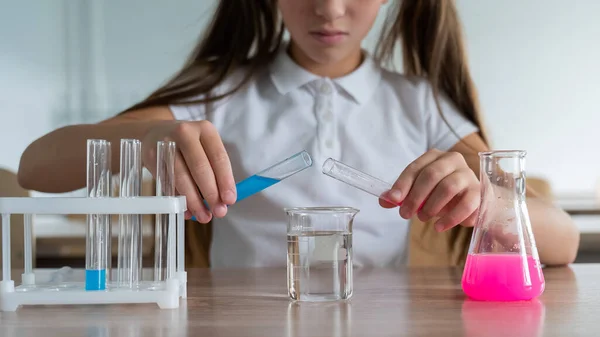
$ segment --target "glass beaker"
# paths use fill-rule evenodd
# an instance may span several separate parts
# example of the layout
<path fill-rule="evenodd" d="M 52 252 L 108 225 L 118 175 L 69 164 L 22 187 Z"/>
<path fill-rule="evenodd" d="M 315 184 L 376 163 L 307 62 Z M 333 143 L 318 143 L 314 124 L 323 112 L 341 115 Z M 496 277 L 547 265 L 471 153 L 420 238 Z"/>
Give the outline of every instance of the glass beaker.
<path fill-rule="evenodd" d="M 351 298 L 353 291 L 352 275 L 353 267 L 352 231 L 353 220 L 359 210 L 348 207 L 310 207 L 308 208 L 286 208 L 285 211 L 288 216 L 287 233 L 288 248 L 287 257 L 287 276 L 288 292 L 291 299 L 297 301 L 326 301 L 345 300 Z"/>
<path fill-rule="evenodd" d="M 478 219 L 474 229 L 462 278 L 462 288 L 466 295 L 475 300 L 496 301 L 510 301 L 529 300 L 537 297 L 544 292 L 545 282 L 530 222 L 526 201 L 525 151 L 514 151 L 494 151 L 480 153 L 480 169 L 481 201 Z"/>

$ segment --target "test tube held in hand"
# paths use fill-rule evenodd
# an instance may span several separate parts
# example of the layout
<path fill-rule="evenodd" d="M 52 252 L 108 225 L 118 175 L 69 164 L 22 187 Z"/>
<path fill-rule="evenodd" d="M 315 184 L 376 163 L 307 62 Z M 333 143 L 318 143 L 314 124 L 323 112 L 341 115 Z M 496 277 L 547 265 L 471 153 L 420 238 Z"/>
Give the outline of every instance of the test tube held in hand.
<path fill-rule="evenodd" d="M 110 273 L 106 273 L 109 266 L 111 231 L 111 217 L 107 214 L 87 214 L 86 241 L 86 263 L 85 286 L 85 290 L 105 290 Z M 111 143 L 105 140 L 99 140 L 93 139 L 87 141 L 87 197 L 96 198 L 106 198 L 111 196 Z"/>
<path fill-rule="evenodd" d="M 363 191 L 379 198 L 393 205 L 402 206 L 402 202 L 394 202 L 389 197 L 389 193 L 393 186 L 392 184 L 377 178 L 332 158 L 328 158 L 324 163 L 322 167 L 322 172 L 326 175 Z M 425 202 L 424 200 L 417 210 L 419 211 L 424 207 Z"/>
<path fill-rule="evenodd" d="M 312 158 L 308 152 L 303 150 L 241 181 L 236 184 L 237 198 L 236 203 L 241 201 L 274 185 L 312 166 L 313 162 Z M 208 203 L 204 199 L 204 203 L 207 208 L 209 207 Z M 195 217 L 191 217 L 192 221 L 197 221 Z"/>
<path fill-rule="evenodd" d="M 171 141 L 159 141 L 157 144 L 156 155 L 157 153 L 156 179 L 156 196 L 175 196 L 174 174 L 174 170 L 176 150 L 176 143 Z M 168 268 L 167 256 L 169 236 L 169 214 L 157 214 L 155 218 L 155 253 L 154 276 L 154 281 L 159 282 L 174 276 L 169 274 L 170 268 Z"/>
<path fill-rule="evenodd" d="M 119 216 L 118 261 L 117 282 L 120 287 L 136 287 L 142 279 L 142 230 L 141 215 L 135 214 Z M 120 197 L 124 198 L 137 197 L 141 196 L 141 177 L 142 173 L 141 154 L 141 141 L 133 139 L 121 139 L 120 150 Z"/>
<path fill-rule="evenodd" d="M 386 196 L 393 186 L 389 183 L 365 173 L 358 170 L 332 158 L 328 158 L 324 163 L 321 171 L 326 175 L 345 183 L 384 200 L 391 202 Z"/>

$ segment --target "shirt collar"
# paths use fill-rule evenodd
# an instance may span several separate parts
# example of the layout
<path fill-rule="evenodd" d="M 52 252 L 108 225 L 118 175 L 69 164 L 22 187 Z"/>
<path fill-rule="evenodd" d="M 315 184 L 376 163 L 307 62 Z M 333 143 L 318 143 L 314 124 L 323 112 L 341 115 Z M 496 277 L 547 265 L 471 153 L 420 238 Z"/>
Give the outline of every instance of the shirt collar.
<path fill-rule="evenodd" d="M 318 76 L 309 72 L 297 64 L 288 54 L 286 44 L 282 44 L 269 70 L 272 81 L 279 92 L 284 95 L 305 85 L 319 78 Z"/>
<path fill-rule="evenodd" d="M 365 57 L 361 65 L 353 72 L 345 76 L 332 80 L 340 86 L 359 104 L 367 103 L 378 86 L 381 79 L 381 68 L 377 66 L 377 65 L 369 54 L 365 52 Z"/>
<path fill-rule="evenodd" d="M 369 54 L 365 52 L 365 57 L 361 65 L 353 72 L 345 76 L 331 80 L 348 93 L 357 103 L 362 104 L 367 102 L 374 92 L 378 85 L 381 78 L 381 68 L 377 65 Z M 321 79 L 320 77 L 307 71 L 296 63 L 289 55 L 287 51 L 287 45 L 283 44 L 278 52 L 276 57 L 269 70 L 271 79 L 277 90 L 284 95 L 305 85 L 315 80 Z"/>

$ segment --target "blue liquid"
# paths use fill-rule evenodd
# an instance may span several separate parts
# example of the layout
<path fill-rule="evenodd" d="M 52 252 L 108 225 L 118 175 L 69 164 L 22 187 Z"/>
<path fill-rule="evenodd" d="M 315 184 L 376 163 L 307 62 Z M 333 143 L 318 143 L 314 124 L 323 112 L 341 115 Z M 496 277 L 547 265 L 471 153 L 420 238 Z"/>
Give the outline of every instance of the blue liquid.
<path fill-rule="evenodd" d="M 281 180 L 254 175 L 236 184 L 237 196 L 236 203 L 273 185 L 279 182 Z"/>
<path fill-rule="evenodd" d="M 106 290 L 106 269 L 98 270 L 91 270 L 87 269 L 85 273 L 85 290 Z"/>
<path fill-rule="evenodd" d="M 281 181 L 280 180 L 256 175 L 253 175 L 242 181 L 236 184 L 237 196 L 236 203 L 271 186 Z M 207 203 L 208 202 L 204 201 L 205 206 L 209 207 Z M 197 221 L 195 217 L 192 217 L 191 220 Z"/>

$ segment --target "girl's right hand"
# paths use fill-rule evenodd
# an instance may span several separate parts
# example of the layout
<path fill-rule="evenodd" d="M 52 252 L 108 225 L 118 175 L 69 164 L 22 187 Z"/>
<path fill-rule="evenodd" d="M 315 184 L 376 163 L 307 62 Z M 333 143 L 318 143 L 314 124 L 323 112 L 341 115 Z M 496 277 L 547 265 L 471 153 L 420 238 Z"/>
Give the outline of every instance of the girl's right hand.
<path fill-rule="evenodd" d="M 213 124 L 207 121 L 200 121 L 184 122 L 179 121 L 175 122 L 168 122 L 152 127 L 146 134 L 142 143 L 142 149 L 144 165 L 155 175 L 156 165 L 156 142 L 161 141 L 176 141 L 177 150 L 175 164 L 175 186 L 177 193 L 186 197 L 187 208 L 186 219 L 194 215 L 199 223 L 208 223 L 213 217 L 223 217 L 227 212 L 227 206 L 235 203 L 237 197 L 235 183 L 229 158 L 219 134 Z M 210 210 L 203 204 L 203 198 L 207 201 Z"/>

